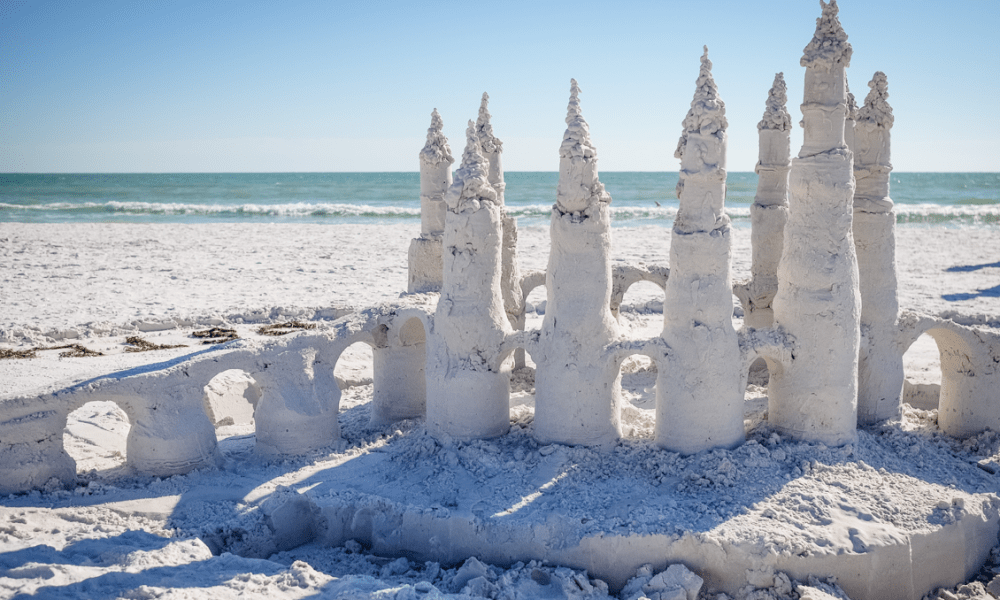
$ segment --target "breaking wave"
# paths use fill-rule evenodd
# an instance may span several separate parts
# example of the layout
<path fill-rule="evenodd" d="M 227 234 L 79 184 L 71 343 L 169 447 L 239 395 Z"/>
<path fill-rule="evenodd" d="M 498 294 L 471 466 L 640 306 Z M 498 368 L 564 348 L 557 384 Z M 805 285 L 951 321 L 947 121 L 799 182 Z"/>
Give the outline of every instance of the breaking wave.
<path fill-rule="evenodd" d="M 106 201 L 102 202 L 60 202 L 25 204 L 0 203 L 0 221 L 18 220 L 56 222 L 88 220 L 159 221 L 195 221 L 272 219 L 322 223 L 415 220 L 420 219 L 420 208 L 416 202 L 401 206 L 308 202 L 280 204 L 162 203 L 131 201 Z M 953 205 L 896 203 L 895 208 L 897 224 L 904 225 L 965 226 L 1000 226 L 1000 204 L 961 204 Z M 617 226 L 648 224 L 671 225 L 678 209 L 675 201 L 661 206 L 616 204 L 611 205 L 612 223 Z M 526 225 L 536 225 L 549 222 L 552 204 L 507 204 L 507 213 Z M 750 206 L 742 204 L 726 206 L 726 212 L 736 226 L 750 226 Z"/>

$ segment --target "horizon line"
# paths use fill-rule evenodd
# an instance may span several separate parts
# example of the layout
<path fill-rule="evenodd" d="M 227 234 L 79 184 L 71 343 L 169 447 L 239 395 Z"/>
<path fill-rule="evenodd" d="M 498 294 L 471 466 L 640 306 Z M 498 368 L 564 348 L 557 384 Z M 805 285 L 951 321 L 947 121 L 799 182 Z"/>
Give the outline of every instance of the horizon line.
<path fill-rule="evenodd" d="M 216 175 L 255 174 L 268 175 L 301 174 L 419 174 L 419 170 L 415 171 L 400 171 L 388 170 L 384 171 L 370 170 L 363 171 L 24 171 L 0 172 L 0 176 L 15 175 L 184 175 L 193 174 Z M 891 174 L 1000 174 L 1000 170 L 994 171 L 892 171 Z M 679 170 L 603 170 L 599 173 L 669 173 L 678 174 Z M 505 170 L 504 174 L 517 173 L 558 173 L 558 170 Z M 733 174 L 756 173 L 752 170 L 745 171 L 725 171 Z"/>

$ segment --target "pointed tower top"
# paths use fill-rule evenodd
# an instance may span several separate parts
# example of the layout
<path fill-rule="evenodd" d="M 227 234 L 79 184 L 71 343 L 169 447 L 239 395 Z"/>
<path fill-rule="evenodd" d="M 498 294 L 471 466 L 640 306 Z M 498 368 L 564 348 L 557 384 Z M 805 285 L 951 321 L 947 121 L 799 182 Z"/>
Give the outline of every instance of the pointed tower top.
<path fill-rule="evenodd" d="M 789 131 L 791 127 L 791 116 L 786 107 L 787 101 L 787 87 L 783 77 L 783 73 L 779 72 L 775 76 L 773 84 L 769 92 L 762 120 L 758 124 L 758 130 L 770 130 Z"/>
<path fill-rule="evenodd" d="M 856 121 L 858 116 L 858 106 L 854 94 L 850 92 L 849 83 L 845 79 L 845 86 L 847 101 L 846 119 Z"/>
<path fill-rule="evenodd" d="M 560 159 L 560 176 L 557 188 L 557 205 L 564 212 L 580 212 L 601 204 L 610 202 L 611 198 L 598 178 L 597 163 L 597 149 L 590 140 L 589 127 L 581 112 L 579 97 L 581 91 L 575 79 L 571 79 L 570 96 L 566 118 L 567 128 L 559 151 Z"/>
<path fill-rule="evenodd" d="M 886 102 L 889 96 L 887 88 L 887 76 L 882 72 L 878 70 L 868 84 L 870 91 L 865 100 L 864 106 L 858 110 L 857 121 L 862 122 L 868 122 L 885 129 L 890 129 L 894 122 L 894 118 L 891 106 Z"/>
<path fill-rule="evenodd" d="M 589 133 L 589 126 L 582 115 L 579 95 L 581 91 L 575 79 L 571 79 L 571 90 L 566 119 L 567 127 L 560 150 L 560 157 L 567 158 L 576 157 L 589 158 L 597 156 L 596 147 L 592 144 Z"/>
<path fill-rule="evenodd" d="M 481 152 L 475 121 L 469 120 L 466 133 L 467 143 L 462 158 L 462 163 L 455 173 L 453 183 L 445 195 L 444 199 L 450 209 L 454 211 L 460 212 L 470 206 L 474 209 L 478 209 L 482 201 L 497 203 L 497 193 L 489 182 L 487 173 L 488 163 Z"/>
<path fill-rule="evenodd" d="M 453 163 L 454 161 L 448 141 L 443 132 L 443 121 L 436 108 L 432 111 L 431 120 L 431 124 L 427 131 L 427 136 L 425 145 L 420 153 L 420 157 L 421 161 L 431 165 L 436 165 L 442 162 Z"/>
<path fill-rule="evenodd" d="M 502 152 L 502 141 L 494 135 L 491 123 L 491 116 L 488 109 L 488 104 L 489 98 L 488 93 L 484 92 L 482 98 L 476 125 L 477 136 L 484 152 L 495 153 Z"/>
<path fill-rule="evenodd" d="M 723 137 L 728 124 L 725 114 L 725 105 L 718 93 L 718 89 L 711 72 L 712 63 L 708 58 L 708 47 L 704 46 L 699 75 L 696 82 L 696 88 L 690 108 L 682 123 L 683 130 L 675 154 L 675 158 L 682 158 L 688 136 L 693 133 Z"/>
<path fill-rule="evenodd" d="M 568 105 L 568 113 L 566 119 L 567 124 L 578 117 L 582 119 L 582 115 L 580 105 L 579 95 L 582 91 L 578 85 L 577 81 L 571 78 L 571 93 Z"/>
<path fill-rule="evenodd" d="M 836 65 L 849 67 L 852 54 L 852 46 L 847 42 L 848 37 L 837 17 L 839 11 L 836 0 L 831 0 L 827 3 L 821 0 L 822 14 L 817 20 L 816 30 L 812 39 L 804 49 L 804 54 L 800 61 L 800 65 L 807 68 L 814 67 L 829 70 Z"/>

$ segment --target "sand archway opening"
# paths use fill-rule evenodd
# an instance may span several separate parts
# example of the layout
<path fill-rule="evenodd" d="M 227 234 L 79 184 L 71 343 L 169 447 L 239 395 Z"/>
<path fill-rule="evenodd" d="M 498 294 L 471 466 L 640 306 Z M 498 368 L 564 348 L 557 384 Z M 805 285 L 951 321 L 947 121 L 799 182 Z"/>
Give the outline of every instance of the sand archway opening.
<path fill-rule="evenodd" d="M 216 436 L 220 443 L 220 449 L 225 453 L 248 449 L 253 443 L 256 428 L 255 415 L 257 405 L 261 397 L 261 390 L 256 380 L 248 372 L 238 369 L 230 369 L 219 373 L 213 377 L 205 387 L 203 394 L 203 405 L 209 420 L 215 427 Z"/>
<path fill-rule="evenodd" d="M 231 369 L 217 373 L 204 388 L 204 407 L 209 419 L 217 429 L 234 425 L 247 426 L 252 426 L 254 419 L 254 412 L 261 395 L 260 389 L 253 377 L 246 372 L 238 369 Z"/>
<path fill-rule="evenodd" d="M 622 301 L 617 307 L 616 315 L 619 323 L 629 336 L 634 338 L 647 339 L 660 335 L 663 329 L 663 316 L 665 292 L 663 287 L 652 281 L 646 280 L 637 280 L 629 285 L 622 295 Z M 649 360 L 639 355 L 632 357 L 638 360 L 642 359 Z"/>
<path fill-rule="evenodd" d="M 535 370 L 536 364 L 527 350 L 521 347 L 517 347 L 511 352 L 512 356 L 517 353 L 521 353 L 524 358 L 525 366 L 511 370 L 509 403 L 510 417 L 512 423 L 520 423 L 525 424 L 533 420 L 535 408 Z"/>
<path fill-rule="evenodd" d="M 374 381 L 374 350 L 372 344 L 362 341 L 351 344 L 343 350 L 337 359 L 334 368 L 334 377 L 341 394 L 340 402 L 341 422 L 342 427 L 348 422 L 356 419 L 363 420 L 366 427 L 371 415 L 371 402 L 373 397 Z"/>
<path fill-rule="evenodd" d="M 374 427 L 383 426 L 405 419 L 422 418 L 426 416 L 426 330 L 422 316 L 407 317 L 398 317 L 391 325 L 380 325 L 373 333 L 373 383 L 371 416 L 370 425 Z"/>
<path fill-rule="evenodd" d="M 658 367 L 655 361 L 650 357 L 642 353 L 633 353 L 623 357 L 618 365 L 618 375 L 620 387 L 621 399 L 619 418 L 622 439 L 653 439 L 655 435 Z"/>
<path fill-rule="evenodd" d="M 131 427 L 131 420 L 123 409 L 114 401 L 91 401 L 69 413 L 63 436 L 64 449 L 76 463 L 77 472 L 98 475 L 125 469 L 127 440 Z"/>
<path fill-rule="evenodd" d="M 903 356 L 904 380 L 902 395 L 902 401 L 915 408 L 923 410 L 932 410 L 937 408 L 940 396 L 942 374 L 941 367 L 941 353 L 937 341 L 926 331 L 918 337 L 906 350 Z"/>
<path fill-rule="evenodd" d="M 532 288 L 525 297 L 525 314 L 526 320 L 525 329 L 529 330 L 540 327 L 541 322 L 544 317 L 547 301 L 547 289 L 545 285 L 541 284 Z"/>

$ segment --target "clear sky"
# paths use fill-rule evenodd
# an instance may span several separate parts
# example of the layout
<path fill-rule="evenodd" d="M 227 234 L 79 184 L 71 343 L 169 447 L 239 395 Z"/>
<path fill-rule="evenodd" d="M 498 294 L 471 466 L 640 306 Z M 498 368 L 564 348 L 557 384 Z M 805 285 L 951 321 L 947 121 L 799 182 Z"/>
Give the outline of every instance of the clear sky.
<path fill-rule="evenodd" d="M 583 112 L 598 150 L 601 170 L 674 171 L 679 166 L 672 154 L 693 92 L 703 45 L 707 44 L 729 120 L 729 171 L 751 171 L 756 161 L 758 123 L 775 72 L 783 71 L 789 87 L 789 111 L 798 123 L 804 70 L 798 63 L 820 13 L 819 0 L 770 0 L 766 2 L 577 1 L 513 0 L 480 2 L 302 1 L 0 1 L 0 172 L 156 172 L 415 171 L 433 107 L 440 111 L 457 160 L 463 148 L 465 123 L 476 117 L 481 93 L 488 90 L 495 134 L 503 140 L 506 170 L 556 171 L 571 77 L 580 81 Z M 1000 171 L 1000 3 L 996 0 L 907 1 L 899 0 L 841 0 L 840 17 L 854 50 L 848 81 L 861 104 L 874 71 L 886 72 L 894 114 L 892 161 L 897 171 Z M 793 131 L 793 154 L 801 143 L 801 129 Z"/>

